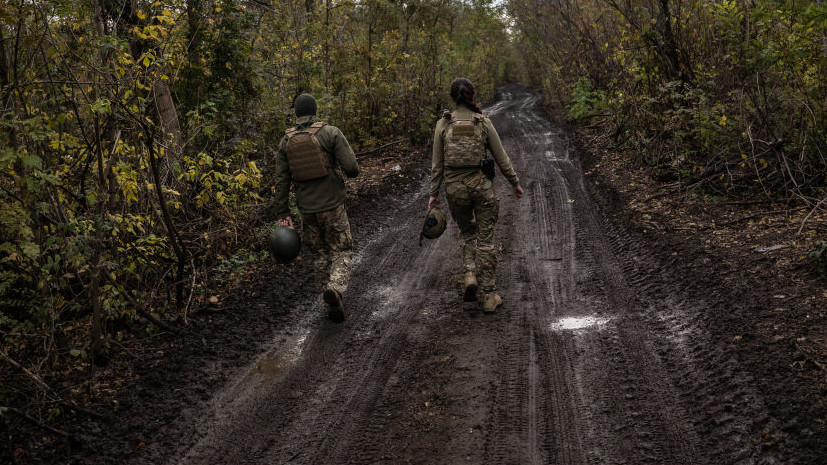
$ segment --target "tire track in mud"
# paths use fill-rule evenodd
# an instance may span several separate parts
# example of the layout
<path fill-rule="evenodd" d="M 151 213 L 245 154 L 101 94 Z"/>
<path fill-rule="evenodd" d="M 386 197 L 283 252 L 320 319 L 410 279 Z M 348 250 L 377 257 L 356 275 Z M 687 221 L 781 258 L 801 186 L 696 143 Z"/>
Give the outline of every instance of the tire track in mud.
<path fill-rule="evenodd" d="M 661 357 L 663 353 L 681 351 L 661 339 L 671 329 L 655 323 L 643 312 L 655 305 L 637 298 L 638 292 L 652 292 L 651 270 L 657 270 L 655 263 L 641 254 L 640 246 L 599 219 L 585 188 L 579 164 L 554 157 L 558 150 L 544 148 L 550 141 L 535 137 L 538 132 L 549 134 L 540 117 L 525 111 L 536 103 L 528 97 L 517 105 L 521 113 L 516 122 L 511 116 L 501 123 L 515 130 L 516 141 L 503 137 L 504 144 L 513 152 L 524 155 L 518 168 L 519 173 L 536 173 L 529 198 L 531 208 L 521 207 L 521 215 L 534 212 L 538 227 L 526 236 L 527 245 L 533 243 L 539 252 L 536 263 L 527 255 L 528 274 L 551 276 L 545 284 L 540 277 L 532 299 L 536 304 L 536 321 L 525 324 L 528 332 L 543 341 L 553 356 L 568 363 L 550 365 L 549 385 L 559 417 L 549 432 L 565 437 L 571 430 L 583 442 L 562 440 L 555 445 L 554 463 L 627 463 L 696 463 L 727 452 L 719 445 L 708 455 L 696 431 L 700 411 L 680 399 L 696 388 L 684 382 L 699 365 L 688 371 L 685 364 Z M 544 258 L 551 237 L 559 237 L 562 230 L 570 234 L 562 242 L 576 252 L 576 256 L 561 254 Z M 562 322 L 569 315 L 573 325 L 583 324 L 592 328 L 576 329 L 557 337 L 542 329 L 550 324 L 563 328 Z M 515 402 L 520 403 L 521 387 L 508 387 Z M 559 259 L 562 263 L 546 266 L 539 261 L 545 258 Z M 629 253 L 642 255 L 642 260 L 623 262 Z M 692 314 L 673 315 L 672 319 L 691 321 Z M 554 193 L 550 203 L 543 193 L 547 184 Z M 559 220 L 551 223 L 544 215 L 553 210 Z M 522 376 L 520 369 L 504 368 L 514 377 Z M 739 391 L 748 390 L 748 378 L 742 378 Z M 734 433 L 728 439 L 743 442 L 745 438 Z M 530 366 L 537 362 L 534 357 L 528 357 Z M 537 442 L 529 436 L 528 447 Z M 506 105 L 500 105 L 501 112 L 509 111 Z M 678 374 L 674 366 L 685 367 Z M 567 347 L 566 338 L 575 344 Z M 531 140 L 540 142 L 532 148 Z M 570 205 L 581 206 L 573 211 Z"/>
<path fill-rule="evenodd" d="M 283 379 L 271 379 L 272 385 L 253 395 L 251 401 L 259 406 L 275 406 L 253 420 L 266 434 L 250 436 L 251 425 L 243 420 L 249 413 L 231 421 L 237 429 L 228 435 L 230 439 L 218 438 L 223 445 L 219 448 L 209 447 L 205 454 L 197 450 L 181 463 L 213 463 L 217 460 L 253 455 L 264 463 L 336 463 L 353 448 L 361 454 L 372 449 L 368 446 L 355 447 L 388 378 L 404 351 L 409 334 L 407 321 L 416 314 L 410 311 L 422 302 L 415 297 L 434 285 L 433 272 L 443 266 L 439 248 L 417 248 L 418 225 L 411 221 L 393 224 L 365 247 L 356 259 L 351 288 L 345 297 L 348 319 L 341 327 L 322 320 L 306 330 L 313 335 L 302 358 Z M 407 201 L 399 212 L 403 217 L 420 219 L 422 202 Z M 380 252 L 370 262 L 379 261 L 380 267 L 364 261 L 368 250 Z M 320 317 L 323 313 L 323 305 L 316 299 L 312 311 Z M 289 392 L 292 409 L 280 401 Z M 221 449 L 219 457 L 213 449 Z"/>
<path fill-rule="evenodd" d="M 540 141 L 529 132 L 538 127 L 533 117 L 524 113 L 525 109 L 537 105 L 539 98 L 533 95 L 521 101 L 511 102 L 515 108 L 501 107 L 503 113 L 509 112 L 511 121 L 504 123 L 503 142 L 513 159 L 529 194 L 518 206 L 519 217 L 528 228 L 525 238 L 514 246 L 509 261 L 520 263 L 516 273 L 508 272 L 508 261 L 501 265 L 506 277 L 518 274 L 522 285 L 520 306 L 523 313 L 519 326 L 511 327 L 502 350 L 507 353 L 500 368 L 504 381 L 497 393 L 497 404 L 502 406 L 493 419 L 494 427 L 490 436 L 491 463 L 566 463 L 583 463 L 576 417 L 577 408 L 571 390 L 574 385 L 564 353 L 558 350 L 543 325 L 567 297 L 571 288 L 571 225 L 571 208 L 560 166 L 568 160 L 556 159 L 552 140 Z M 517 292 L 516 286 L 500 281 L 506 292 Z M 491 112 L 496 126 L 500 126 L 497 112 Z M 518 342 L 516 352 L 512 343 L 516 338 Z M 536 154 L 542 154 L 543 159 L 536 161 Z M 552 143 L 547 146 L 539 146 L 545 142 Z M 514 411 L 520 413 L 515 419 Z"/>
<path fill-rule="evenodd" d="M 345 299 L 349 319 L 340 327 L 325 321 L 322 301 L 312 295 L 297 303 L 306 313 L 274 336 L 270 349 L 213 399 L 207 412 L 167 463 L 337 464 L 341 463 L 510 464 L 733 463 L 782 463 L 749 435 L 772 422 L 750 380 L 724 346 L 710 339 L 705 325 L 716 301 L 684 295 L 679 283 L 647 248 L 598 208 L 606 201 L 586 186 L 579 161 L 572 157 L 571 142 L 542 114 L 540 94 L 513 87 L 503 90 L 500 101 L 487 108 L 522 179 L 527 197 L 516 202 L 501 176 L 494 180 L 502 201 L 496 235 L 503 248 L 497 282 L 506 302 L 496 315 L 482 315 L 475 304 L 462 304 L 458 291 L 459 263 L 453 222 L 444 236 L 422 248 L 415 246 L 427 197 L 427 181 L 405 199 L 388 199 L 388 211 L 374 232 L 360 239 L 351 285 Z M 434 394 L 437 411 L 421 400 Z M 439 371 L 427 368 L 439 361 Z"/>

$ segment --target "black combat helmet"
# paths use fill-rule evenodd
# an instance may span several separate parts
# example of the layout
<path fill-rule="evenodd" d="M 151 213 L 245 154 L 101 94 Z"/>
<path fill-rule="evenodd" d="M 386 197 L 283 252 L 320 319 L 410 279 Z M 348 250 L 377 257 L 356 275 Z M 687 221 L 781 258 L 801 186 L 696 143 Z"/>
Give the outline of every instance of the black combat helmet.
<path fill-rule="evenodd" d="M 301 247 L 301 240 L 297 231 L 291 227 L 285 226 L 278 226 L 268 235 L 268 248 L 273 257 L 280 263 L 289 263 L 298 255 Z"/>
<path fill-rule="evenodd" d="M 317 103 L 315 99 L 312 95 L 308 94 L 301 94 L 296 98 L 294 102 L 295 114 L 296 117 L 309 116 L 315 116 L 317 113 Z"/>
<path fill-rule="evenodd" d="M 439 207 L 433 207 L 428 210 L 422 230 L 420 238 L 420 245 L 422 245 L 422 238 L 435 239 L 441 236 L 447 228 L 447 221 L 445 215 Z"/>

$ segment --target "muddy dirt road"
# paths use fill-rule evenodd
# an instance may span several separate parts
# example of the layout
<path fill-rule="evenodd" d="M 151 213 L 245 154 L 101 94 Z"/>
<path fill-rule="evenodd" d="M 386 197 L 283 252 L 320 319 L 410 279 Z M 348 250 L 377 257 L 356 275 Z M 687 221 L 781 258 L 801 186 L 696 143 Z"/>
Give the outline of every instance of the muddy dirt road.
<path fill-rule="evenodd" d="M 356 226 L 357 253 L 351 287 L 345 298 L 349 319 L 340 326 L 326 321 L 322 304 L 305 279 L 289 313 L 259 355 L 242 364 L 219 390 L 157 430 L 134 458 L 134 463 L 205 464 L 401 464 L 560 464 L 807 463 L 817 455 L 795 452 L 798 441 L 777 416 L 777 400 L 767 398 L 752 373 L 730 349 L 732 344 L 710 334 L 721 302 L 683 286 L 687 276 L 671 276 L 670 266 L 604 211 L 610 202 L 585 182 L 581 164 L 565 135 L 542 115 L 539 95 L 516 88 L 503 89 L 500 101 L 486 109 L 499 131 L 527 193 L 523 200 L 515 200 L 501 175 L 496 180 L 502 206 L 496 236 L 502 250 L 497 284 L 505 302 L 497 314 L 484 316 L 478 306 L 461 302 L 459 262 L 454 223 L 443 237 L 420 248 L 416 242 L 427 200 L 426 181 L 406 194 L 383 201 L 387 206 L 369 226 Z"/>

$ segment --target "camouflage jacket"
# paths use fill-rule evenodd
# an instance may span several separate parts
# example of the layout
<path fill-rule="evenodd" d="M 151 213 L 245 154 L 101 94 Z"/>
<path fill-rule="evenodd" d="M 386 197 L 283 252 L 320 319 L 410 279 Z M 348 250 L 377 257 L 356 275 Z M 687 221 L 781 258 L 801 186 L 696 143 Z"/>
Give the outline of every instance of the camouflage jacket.
<path fill-rule="evenodd" d="M 448 182 L 459 181 L 479 173 L 479 168 L 466 168 L 454 169 L 446 168 L 444 162 L 444 156 L 445 134 L 450 123 L 444 118 L 440 118 L 436 125 L 433 144 L 430 195 L 435 197 L 439 195 L 439 191 L 443 181 Z M 482 131 L 486 149 L 490 151 L 501 172 L 512 185 L 518 185 L 519 179 L 510 160 L 504 149 L 498 134 L 490 120 L 486 116 L 482 122 Z M 461 104 L 452 114 L 452 118 L 461 118 L 468 119 L 473 118 L 474 112 Z"/>

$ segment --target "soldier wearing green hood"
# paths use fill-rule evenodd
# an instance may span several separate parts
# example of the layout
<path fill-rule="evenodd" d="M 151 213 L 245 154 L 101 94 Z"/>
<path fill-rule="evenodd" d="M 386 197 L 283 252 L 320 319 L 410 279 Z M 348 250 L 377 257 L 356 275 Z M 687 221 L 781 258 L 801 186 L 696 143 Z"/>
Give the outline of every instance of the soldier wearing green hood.
<path fill-rule="evenodd" d="M 291 184 L 294 188 L 296 203 L 302 217 L 302 232 L 312 254 L 319 289 L 328 307 L 328 316 L 332 322 L 341 323 L 345 319 L 343 296 L 348 286 L 352 262 L 353 244 L 349 221 L 344 206 L 346 195 L 343 174 L 351 178 L 356 177 L 359 171 L 355 155 L 346 138 L 339 129 L 316 120 L 317 104 L 313 95 L 301 94 L 294 101 L 296 125 L 287 129 L 276 154 L 275 170 L 276 213 L 281 226 L 293 226 L 288 203 Z"/>
<path fill-rule="evenodd" d="M 439 206 L 439 191 L 444 180 L 447 200 L 452 217 L 457 223 L 460 233 L 460 249 L 464 271 L 464 301 L 476 301 L 478 288 L 482 291 L 483 312 L 493 313 L 502 303 L 502 299 L 496 292 L 495 280 L 497 261 L 493 233 L 498 218 L 499 202 L 492 182 L 494 161 L 513 188 L 514 196 L 519 199 L 524 195 L 519 179 L 492 123 L 482 112 L 474 101 L 474 87 L 468 79 L 460 78 L 453 81 L 450 94 L 457 108 L 446 115 L 436 123 L 433 146 L 429 207 Z M 488 150 L 494 156 L 486 175 L 483 171 L 483 161 Z"/>

